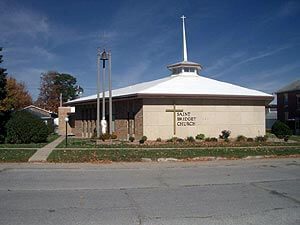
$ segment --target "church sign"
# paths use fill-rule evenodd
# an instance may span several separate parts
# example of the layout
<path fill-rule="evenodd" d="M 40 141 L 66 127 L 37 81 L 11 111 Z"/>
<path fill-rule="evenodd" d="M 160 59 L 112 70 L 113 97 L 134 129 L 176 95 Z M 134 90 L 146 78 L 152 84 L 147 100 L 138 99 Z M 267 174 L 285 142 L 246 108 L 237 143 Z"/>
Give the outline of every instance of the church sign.
<path fill-rule="evenodd" d="M 196 117 L 191 115 L 191 112 L 184 112 L 183 109 L 176 109 L 176 105 L 174 103 L 173 108 L 174 109 L 167 109 L 166 112 L 172 112 L 173 114 L 173 121 L 174 131 L 174 135 L 176 135 L 176 126 L 182 127 L 189 126 L 195 126 Z"/>
<path fill-rule="evenodd" d="M 176 125 L 179 126 L 195 126 L 196 117 L 191 115 L 191 112 L 177 112 L 177 121 Z"/>

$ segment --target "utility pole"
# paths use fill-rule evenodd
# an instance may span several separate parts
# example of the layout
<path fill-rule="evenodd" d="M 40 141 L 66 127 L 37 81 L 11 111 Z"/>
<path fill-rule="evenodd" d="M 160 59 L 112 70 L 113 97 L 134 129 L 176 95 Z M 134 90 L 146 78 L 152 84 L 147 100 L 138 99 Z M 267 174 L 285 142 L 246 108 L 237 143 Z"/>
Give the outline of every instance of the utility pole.
<path fill-rule="evenodd" d="M 62 93 L 60 93 L 60 107 L 62 107 Z"/>

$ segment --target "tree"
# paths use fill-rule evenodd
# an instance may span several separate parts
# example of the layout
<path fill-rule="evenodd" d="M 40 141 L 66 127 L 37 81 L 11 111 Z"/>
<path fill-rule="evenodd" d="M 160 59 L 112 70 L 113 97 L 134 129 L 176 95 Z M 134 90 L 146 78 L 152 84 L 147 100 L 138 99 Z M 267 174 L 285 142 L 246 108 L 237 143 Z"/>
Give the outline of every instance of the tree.
<path fill-rule="evenodd" d="M 63 102 L 74 99 L 78 97 L 79 93 L 83 91 L 82 88 L 75 84 L 77 82 L 76 78 L 69 74 L 61 73 L 54 71 L 50 71 L 41 75 L 41 80 L 40 91 L 39 96 L 35 104 L 42 108 L 55 112 L 57 113 L 60 102 L 60 94 L 62 94 L 62 98 Z"/>
<path fill-rule="evenodd" d="M 3 102 L 1 106 L 0 105 L 0 110 L 7 111 L 17 110 L 20 109 L 24 108 L 24 107 L 32 104 L 32 99 L 26 88 L 25 84 L 22 82 L 17 82 L 17 80 L 16 79 L 12 77 L 8 77 L 7 80 L 6 87 L 6 91 L 7 95 L 5 99 L 3 99 Z"/>
<path fill-rule="evenodd" d="M 6 69 L 5 69 L 0 66 L 0 107 L 2 106 L 3 102 L 3 101 L 6 97 L 7 93 L 6 92 L 6 78 L 7 72 L 6 74 Z M 0 143 L 3 142 L 5 134 L 5 130 L 4 128 L 8 118 L 8 116 L 7 112 L 3 111 L 0 108 Z M 3 56 L 1 55 L 2 47 L 0 47 L 0 65 L 3 61 L 2 58 Z"/>
<path fill-rule="evenodd" d="M 6 69 L 5 69 L 0 66 L 0 107 L 4 98 L 5 100 L 6 96 L 6 78 L 7 72 L 6 74 Z M 0 65 L 3 61 L 2 58 L 3 56 L 1 55 L 2 47 L 0 47 Z"/>

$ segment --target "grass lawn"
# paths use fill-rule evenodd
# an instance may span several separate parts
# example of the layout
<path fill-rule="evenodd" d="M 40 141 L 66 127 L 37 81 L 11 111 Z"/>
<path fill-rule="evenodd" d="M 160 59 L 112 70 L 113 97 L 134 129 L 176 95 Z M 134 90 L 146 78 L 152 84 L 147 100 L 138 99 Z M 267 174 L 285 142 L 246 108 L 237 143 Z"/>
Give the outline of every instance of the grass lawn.
<path fill-rule="evenodd" d="M 150 158 L 153 160 L 160 158 L 170 158 L 185 159 L 197 157 L 210 156 L 219 157 L 238 158 L 242 158 L 247 156 L 266 155 L 276 155 L 280 156 L 289 155 L 300 154 L 300 147 L 293 147 L 271 148 L 258 147 L 256 148 L 218 148 L 196 149 L 154 149 L 150 150 L 142 149 L 129 149 L 107 150 L 54 150 L 50 155 L 47 160 L 50 162 L 86 162 L 109 161 L 119 162 L 123 161 L 126 162 L 141 161 L 142 158 Z"/>
<path fill-rule="evenodd" d="M 0 149 L 0 162 L 27 162 L 28 160 L 36 151 L 35 149 Z"/>
<path fill-rule="evenodd" d="M 42 143 L 37 143 L 21 144 L 0 144 L 0 149 L 7 148 L 40 148 L 44 146 L 53 141 L 59 137 L 60 136 L 56 134 L 52 134 L 48 136 L 47 141 L 48 142 Z"/>
<path fill-rule="evenodd" d="M 157 142 L 154 144 L 149 145 L 147 142 L 144 144 L 131 144 L 127 142 L 111 144 L 109 144 L 109 141 L 105 141 L 108 143 L 96 145 L 96 141 L 91 139 L 77 138 L 68 138 L 68 144 L 67 148 L 140 148 L 172 148 L 207 147 L 232 147 L 265 146 L 291 146 L 300 145 L 300 139 L 298 143 L 275 142 L 237 142 L 233 141 L 228 143 L 226 142 L 198 142 L 190 143 L 186 142 L 182 143 L 161 143 Z M 59 144 L 56 148 L 65 148 L 65 140 Z"/>

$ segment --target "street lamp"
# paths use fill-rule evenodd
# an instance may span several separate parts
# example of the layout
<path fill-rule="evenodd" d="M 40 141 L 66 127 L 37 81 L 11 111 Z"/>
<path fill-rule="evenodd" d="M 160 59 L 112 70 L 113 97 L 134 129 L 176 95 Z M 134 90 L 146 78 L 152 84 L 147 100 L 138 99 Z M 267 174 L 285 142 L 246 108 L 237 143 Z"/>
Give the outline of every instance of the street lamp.
<path fill-rule="evenodd" d="M 69 121 L 69 117 L 67 117 L 69 116 L 65 117 L 64 121 L 65 120 L 66 131 L 65 129 L 66 133 L 64 134 L 66 135 L 65 142 L 65 147 L 67 147 L 67 136 L 68 138 L 67 131 L 67 126 Z"/>

